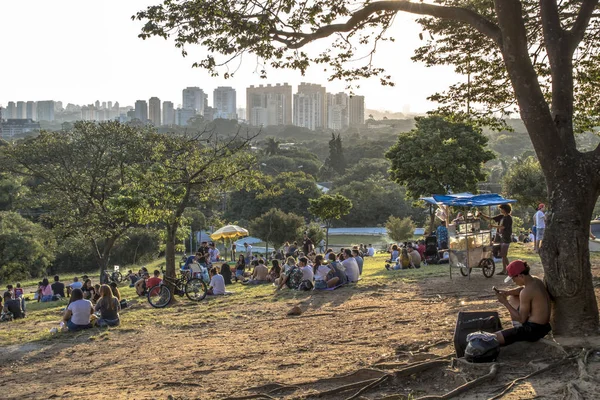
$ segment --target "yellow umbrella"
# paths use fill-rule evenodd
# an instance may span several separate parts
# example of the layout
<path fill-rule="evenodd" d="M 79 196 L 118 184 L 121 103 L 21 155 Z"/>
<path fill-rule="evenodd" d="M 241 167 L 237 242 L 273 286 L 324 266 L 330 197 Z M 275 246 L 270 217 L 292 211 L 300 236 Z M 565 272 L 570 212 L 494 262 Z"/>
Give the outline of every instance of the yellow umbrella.
<path fill-rule="evenodd" d="M 217 241 L 215 240 L 228 239 L 232 239 L 244 237 L 249 235 L 249 231 L 236 225 L 228 225 L 219 229 L 210 235 L 211 239 Z"/>

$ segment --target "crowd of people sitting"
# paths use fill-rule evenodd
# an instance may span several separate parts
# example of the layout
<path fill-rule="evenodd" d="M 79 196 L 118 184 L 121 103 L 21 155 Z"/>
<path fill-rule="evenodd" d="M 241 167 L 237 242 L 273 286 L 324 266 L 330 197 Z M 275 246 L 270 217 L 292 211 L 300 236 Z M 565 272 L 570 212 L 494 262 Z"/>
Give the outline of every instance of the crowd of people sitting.
<path fill-rule="evenodd" d="M 407 242 L 400 245 L 394 243 L 390 245 L 388 251 L 390 254 L 390 259 L 386 260 L 385 268 L 388 270 L 394 270 L 420 268 L 421 264 L 425 264 L 425 241 L 422 240 L 415 243 L 411 243 Z"/>

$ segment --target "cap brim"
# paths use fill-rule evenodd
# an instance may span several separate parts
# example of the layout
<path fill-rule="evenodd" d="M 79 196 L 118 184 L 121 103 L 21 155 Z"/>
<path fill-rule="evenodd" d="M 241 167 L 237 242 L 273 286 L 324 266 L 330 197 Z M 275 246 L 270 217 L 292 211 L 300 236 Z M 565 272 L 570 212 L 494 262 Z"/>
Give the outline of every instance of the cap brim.
<path fill-rule="evenodd" d="M 507 276 L 504 280 L 505 283 L 508 283 L 512 281 L 512 277 L 511 276 Z"/>

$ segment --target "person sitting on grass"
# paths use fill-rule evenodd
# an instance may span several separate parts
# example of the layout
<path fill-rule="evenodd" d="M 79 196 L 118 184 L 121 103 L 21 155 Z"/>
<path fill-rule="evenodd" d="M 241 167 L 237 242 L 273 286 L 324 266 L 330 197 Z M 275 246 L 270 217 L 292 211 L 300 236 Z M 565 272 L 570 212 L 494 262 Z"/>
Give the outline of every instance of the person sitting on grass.
<path fill-rule="evenodd" d="M 25 318 L 25 314 L 22 308 L 21 304 L 21 300 L 12 298 L 11 293 L 7 291 L 3 296 L 4 300 L 4 304 L 2 308 L 3 315 L 2 317 L 2 321 L 7 321 L 13 319 Z"/>
<path fill-rule="evenodd" d="M 362 275 L 363 266 L 364 264 L 364 260 L 360 255 L 360 250 L 355 248 L 352 251 L 352 255 L 356 261 L 358 265 L 359 271 L 359 275 Z"/>
<path fill-rule="evenodd" d="M 417 249 L 417 246 L 409 243 L 408 247 L 407 252 L 409 256 L 411 259 L 411 263 L 414 268 L 420 268 L 422 257 L 421 259 L 421 255 Z"/>
<path fill-rule="evenodd" d="M 67 285 L 67 297 L 69 297 L 72 292 L 72 290 L 77 289 L 82 289 L 83 285 L 82 282 L 80 282 L 77 276 L 73 278 L 73 282 L 71 284 Z"/>
<path fill-rule="evenodd" d="M 122 300 L 121 295 L 116 282 L 111 282 L 109 285 L 112 292 L 113 296 L 119 300 L 121 309 L 126 308 L 129 306 L 127 299 L 123 299 Z"/>
<path fill-rule="evenodd" d="M 277 291 L 281 290 L 284 285 L 291 289 L 297 290 L 299 286 L 302 281 L 303 277 L 303 273 L 301 269 L 297 266 L 295 264 L 292 257 L 288 257 L 288 265 L 289 269 L 285 270 L 281 275 L 279 281 L 277 284 Z"/>
<path fill-rule="evenodd" d="M 403 247 L 400 253 L 400 255 L 396 261 L 395 265 L 386 264 L 385 267 L 388 270 L 396 270 L 414 268 L 414 265 L 413 265 L 411 256 L 410 256 L 406 247 Z"/>
<path fill-rule="evenodd" d="M 513 328 L 506 329 L 495 333 L 496 337 L 501 346 L 509 345 L 518 341 L 524 341 L 535 342 L 547 335 L 552 329 L 549 323 L 551 310 L 550 298 L 543 281 L 534 276 L 530 275 L 530 268 L 527 263 L 516 259 L 507 266 L 507 272 L 508 276 L 505 280 L 508 284 L 511 280 L 520 287 L 510 290 L 499 290 L 494 287 L 498 300 L 509 312 L 513 321 Z"/>
<path fill-rule="evenodd" d="M 85 279 L 81 290 L 82 290 L 83 294 L 83 298 L 87 300 L 92 300 L 95 294 L 95 290 L 93 285 L 92 284 L 91 279 Z"/>
<path fill-rule="evenodd" d="M 317 255 L 315 259 L 315 263 L 313 267 L 315 283 L 315 289 L 324 289 L 333 287 L 337 285 L 339 281 L 339 278 L 335 276 L 335 270 L 323 264 L 324 259 L 324 255 Z"/>
<path fill-rule="evenodd" d="M 23 287 L 22 289 L 20 282 L 16 282 L 16 287 L 14 290 L 14 299 L 21 301 L 21 303 L 23 314 L 26 312 L 26 306 Z"/>
<path fill-rule="evenodd" d="M 250 280 L 242 283 L 246 284 L 259 284 L 268 282 L 268 277 L 269 273 L 268 269 L 265 265 L 265 261 L 262 258 L 257 261 L 253 261 L 253 264 L 255 264 L 253 272 Z"/>
<path fill-rule="evenodd" d="M 160 271 L 158 270 L 154 270 L 153 275 L 153 276 L 147 279 L 146 284 L 147 291 L 149 291 L 153 288 L 159 286 L 162 281 L 160 277 Z"/>
<path fill-rule="evenodd" d="M 390 253 L 391 253 L 390 259 L 386 260 L 386 262 L 391 263 L 395 263 L 400 255 L 399 249 L 397 245 L 395 244 L 394 243 L 391 247 Z"/>
<path fill-rule="evenodd" d="M 223 277 L 224 281 L 226 285 L 232 284 L 232 275 L 230 267 L 228 263 L 224 262 L 221 266 L 220 268 L 220 272 Z"/>
<path fill-rule="evenodd" d="M 88 300 L 83 298 L 83 293 L 82 289 L 73 289 L 71 295 L 70 302 L 63 317 L 63 320 L 68 330 L 72 332 L 84 329 L 88 329 L 92 327 L 91 320 L 91 315 L 93 314 L 94 310 L 92 303 Z"/>
<path fill-rule="evenodd" d="M 349 249 L 345 249 L 344 251 L 342 264 L 347 277 L 349 282 L 357 282 L 360 276 L 358 264 L 352 255 L 352 251 Z"/>
<path fill-rule="evenodd" d="M 333 275 L 338 278 L 337 285 L 343 285 L 349 282 L 343 266 L 341 262 L 337 258 L 335 253 L 331 252 L 328 255 L 329 265 L 328 263 L 329 268 L 333 270 Z"/>
<path fill-rule="evenodd" d="M 148 273 L 146 271 L 135 284 L 135 289 L 138 296 L 143 296 L 147 293 L 146 291 L 148 287 L 147 285 L 147 281 L 150 277 Z"/>
<path fill-rule="evenodd" d="M 281 273 L 281 269 L 280 265 L 279 260 L 275 259 L 276 260 L 272 260 L 272 266 L 267 277 L 267 281 L 270 282 L 275 282 L 280 277 Z"/>
<path fill-rule="evenodd" d="M 246 267 L 246 263 L 245 258 L 243 254 L 240 254 L 238 260 L 236 264 L 235 278 L 236 282 L 239 280 L 243 281 Z"/>
<path fill-rule="evenodd" d="M 130 281 L 130 283 L 129 287 L 132 288 L 133 288 L 135 284 L 140 278 L 137 274 L 133 273 L 132 270 L 129 270 L 127 274 L 127 279 L 131 280 Z"/>
<path fill-rule="evenodd" d="M 95 304 L 96 304 L 101 295 L 100 296 L 100 291 L 101 285 L 99 284 L 95 284 L 94 287 L 94 293 L 92 299 L 92 303 Z"/>
<path fill-rule="evenodd" d="M 49 302 L 53 300 L 53 293 L 52 288 L 47 278 L 44 278 L 41 283 L 39 290 L 38 301 L 45 302 Z"/>
<path fill-rule="evenodd" d="M 120 312 L 120 303 L 118 299 L 114 297 L 111 289 L 108 285 L 104 284 L 99 289 L 100 296 L 94 309 L 100 314 L 97 324 L 100 327 L 118 326 L 120 323 L 119 310 Z"/>
<path fill-rule="evenodd" d="M 62 298 L 66 297 L 65 294 L 65 287 L 64 283 L 60 282 L 60 279 L 58 275 L 54 275 L 54 282 L 51 286 L 53 294 L 56 298 Z"/>
<path fill-rule="evenodd" d="M 219 274 L 217 267 L 212 267 L 209 272 L 211 278 L 207 292 L 208 295 L 225 295 L 225 283 L 222 275 Z"/>

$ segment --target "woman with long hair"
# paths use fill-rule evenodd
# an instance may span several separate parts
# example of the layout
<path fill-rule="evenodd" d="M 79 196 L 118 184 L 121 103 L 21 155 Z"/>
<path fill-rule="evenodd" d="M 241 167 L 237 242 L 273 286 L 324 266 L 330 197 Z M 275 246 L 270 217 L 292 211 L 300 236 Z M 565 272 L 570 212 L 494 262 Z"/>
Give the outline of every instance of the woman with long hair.
<path fill-rule="evenodd" d="M 102 327 L 113 326 L 118 326 L 120 323 L 120 318 L 118 313 L 121 309 L 119 301 L 116 297 L 114 297 L 111 289 L 108 285 L 104 284 L 100 288 L 100 297 L 97 302 L 95 307 L 95 311 L 100 313 L 100 317 L 97 321 L 98 326 Z"/>
<path fill-rule="evenodd" d="M 236 264 L 236 268 L 235 277 L 236 281 L 241 280 L 243 281 L 245 269 L 246 269 L 246 263 L 245 258 L 243 254 L 240 254 L 238 260 Z"/>
<path fill-rule="evenodd" d="M 335 274 L 335 269 L 324 264 L 324 256 L 320 254 L 315 257 L 315 262 L 313 266 L 314 270 L 315 289 L 323 289 L 335 287 L 341 279 Z"/>
<path fill-rule="evenodd" d="M 281 273 L 281 268 L 278 260 L 274 259 L 276 260 L 272 260 L 272 266 L 267 277 L 267 281 L 270 282 L 275 282 L 275 280 L 279 278 Z"/>
<path fill-rule="evenodd" d="M 83 299 L 83 291 L 80 289 L 73 289 L 68 306 L 63 317 L 63 320 L 69 331 L 76 331 L 93 327 L 91 326 L 90 320 L 94 310 L 92 304 L 89 300 Z"/>
<path fill-rule="evenodd" d="M 39 288 L 39 293 L 38 298 L 41 298 L 41 302 L 49 302 L 53 300 L 53 292 L 50 284 L 47 278 L 44 278 L 41 283 L 40 287 Z"/>

